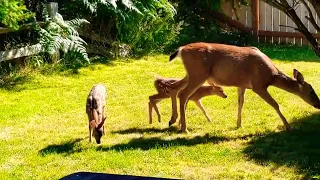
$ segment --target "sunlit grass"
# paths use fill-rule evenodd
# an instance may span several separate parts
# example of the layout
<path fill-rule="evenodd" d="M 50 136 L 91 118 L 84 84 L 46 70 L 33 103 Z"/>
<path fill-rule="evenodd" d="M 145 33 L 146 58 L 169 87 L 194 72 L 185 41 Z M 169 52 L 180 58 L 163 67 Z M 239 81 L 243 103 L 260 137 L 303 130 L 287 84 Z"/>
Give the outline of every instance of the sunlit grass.
<path fill-rule="evenodd" d="M 163 101 L 159 105 L 163 121 L 158 123 L 155 115 L 152 126 L 148 124 L 148 96 L 155 93 L 153 82 L 155 74 L 166 77 L 183 77 L 185 73 L 180 59 L 168 64 L 168 56 L 160 55 L 127 62 L 122 61 L 105 64 L 95 64 L 80 69 L 76 75 L 67 71 L 47 74 L 36 72 L 31 73 L 17 85 L 9 85 L 0 89 L 0 129 L 0 179 L 57 179 L 76 172 L 85 171 L 158 177 L 193 179 L 292 179 L 320 175 L 319 161 L 320 149 L 317 138 L 320 134 L 319 114 L 314 108 L 305 103 L 299 98 L 282 90 L 270 86 L 269 91 L 279 104 L 283 113 L 294 128 L 292 133 L 285 132 L 281 120 L 271 107 L 250 90 L 246 92 L 243 113 L 243 129 L 236 130 L 237 96 L 236 88 L 230 87 L 224 89 L 229 98 L 225 99 L 215 96 L 203 98 L 203 104 L 214 122 L 208 123 L 204 116 L 194 103 L 190 102 L 187 109 L 187 124 L 190 134 L 179 134 L 175 125 L 171 128 L 166 127 L 172 111 L 170 100 Z M 108 94 L 106 112 L 107 112 L 106 133 L 100 145 L 88 142 L 87 118 L 85 112 L 85 100 L 92 86 L 97 83 L 102 83 L 106 86 Z M 301 62 L 285 62 L 274 60 L 277 67 L 292 77 L 292 68 L 297 68 L 304 76 L 306 81 L 312 84 L 316 92 L 320 93 L 319 69 L 320 65 L 317 61 Z"/>

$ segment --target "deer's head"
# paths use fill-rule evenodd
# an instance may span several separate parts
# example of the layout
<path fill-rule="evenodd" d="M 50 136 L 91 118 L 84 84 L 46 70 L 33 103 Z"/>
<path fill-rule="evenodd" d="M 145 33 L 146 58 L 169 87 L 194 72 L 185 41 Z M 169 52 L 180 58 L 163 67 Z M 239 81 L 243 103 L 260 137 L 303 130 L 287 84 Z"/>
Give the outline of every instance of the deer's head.
<path fill-rule="evenodd" d="M 210 84 L 212 87 L 212 92 L 213 94 L 223 98 L 227 98 L 227 95 L 226 95 L 221 87 L 213 85 L 214 84 Z"/>
<path fill-rule="evenodd" d="M 102 138 L 104 131 L 103 133 L 103 128 L 102 128 L 104 124 L 106 118 L 105 118 L 98 124 L 95 120 L 91 120 L 90 125 L 93 129 L 93 133 L 92 133 L 95 139 L 97 144 L 100 144 L 101 142 L 101 136 Z"/>
<path fill-rule="evenodd" d="M 304 101 L 318 109 L 320 109 L 320 101 L 312 86 L 308 83 L 305 81 L 303 76 L 298 70 L 294 69 L 293 72 L 294 77 L 297 81 L 299 84 L 299 89 L 298 94 Z"/>

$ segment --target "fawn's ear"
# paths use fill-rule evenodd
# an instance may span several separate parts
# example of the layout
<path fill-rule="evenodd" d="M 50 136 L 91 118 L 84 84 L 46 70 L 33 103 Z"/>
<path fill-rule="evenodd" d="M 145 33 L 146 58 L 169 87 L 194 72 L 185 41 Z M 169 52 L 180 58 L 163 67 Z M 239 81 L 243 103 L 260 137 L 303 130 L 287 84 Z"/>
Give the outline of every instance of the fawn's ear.
<path fill-rule="evenodd" d="M 294 69 L 293 72 L 294 77 L 298 82 L 300 84 L 304 84 L 304 78 L 302 74 L 296 69 Z"/>
<path fill-rule="evenodd" d="M 95 120 L 93 120 L 90 122 L 90 126 L 93 128 L 96 128 L 97 126 L 97 124 Z"/>
<path fill-rule="evenodd" d="M 106 116 L 102 121 L 96 128 L 99 129 L 104 125 L 106 118 Z"/>

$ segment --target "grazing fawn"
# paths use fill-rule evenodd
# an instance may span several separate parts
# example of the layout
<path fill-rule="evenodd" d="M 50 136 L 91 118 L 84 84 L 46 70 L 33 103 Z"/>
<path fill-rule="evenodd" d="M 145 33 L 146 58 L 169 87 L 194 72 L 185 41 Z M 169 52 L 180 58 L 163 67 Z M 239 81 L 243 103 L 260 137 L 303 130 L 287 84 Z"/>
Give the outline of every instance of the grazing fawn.
<path fill-rule="evenodd" d="M 160 102 L 162 100 L 168 98 L 170 98 L 171 84 L 176 82 L 180 80 L 179 79 L 173 78 L 168 78 L 156 77 L 155 82 L 154 80 L 154 85 L 158 93 L 149 97 L 149 124 L 152 124 L 152 109 L 154 108 L 156 113 L 158 117 L 158 121 L 161 122 L 161 117 L 158 109 L 156 104 Z M 210 123 L 211 121 L 206 112 L 201 102 L 201 99 L 206 96 L 212 95 L 216 95 L 221 97 L 223 98 L 227 98 L 227 95 L 224 93 L 222 88 L 217 86 L 211 85 L 213 86 L 202 86 L 197 90 L 190 96 L 189 100 L 194 101 L 197 106 L 198 106 L 205 116 Z"/>
<path fill-rule="evenodd" d="M 168 126 L 175 123 L 178 116 L 176 99 L 179 92 L 180 100 L 180 130 L 183 132 L 188 132 L 186 127 L 185 116 L 186 105 L 189 98 L 205 81 L 210 81 L 216 85 L 221 86 L 229 86 L 238 87 L 238 111 L 237 128 L 241 127 L 241 114 L 244 101 L 245 89 L 251 89 L 276 110 L 284 125 L 287 131 L 291 129 L 286 119 L 281 112 L 278 103 L 272 98 L 267 89 L 270 85 L 277 87 L 300 97 L 307 103 L 320 110 L 320 101 L 312 86 L 304 80 L 303 75 L 296 69 L 293 70 L 293 78 L 280 71 L 272 62 L 269 57 L 264 54 L 257 47 L 241 47 L 230 45 L 198 42 L 182 46 L 170 56 L 170 61 L 179 56 L 180 56 L 184 65 L 187 74 L 183 79 L 172 85 L 173 91 L 170 90 L 172 102 L 172 116 Z"/>
<path fill-rule="evenodd" d="M 106 117 L 105 113 L 106 97 L 107 96 L 105 87 L 101 84 L 96 84 L 98 85 L 93 86 L 87 98 L 86 107 L 86 112 L 88 116 L 89 126 L 89 141 L 92 142 L 92 135 L 93 135 L 95 139 L 97 144 L 101 144 L 101 138 L 104 134 L 104 125 Z"/>

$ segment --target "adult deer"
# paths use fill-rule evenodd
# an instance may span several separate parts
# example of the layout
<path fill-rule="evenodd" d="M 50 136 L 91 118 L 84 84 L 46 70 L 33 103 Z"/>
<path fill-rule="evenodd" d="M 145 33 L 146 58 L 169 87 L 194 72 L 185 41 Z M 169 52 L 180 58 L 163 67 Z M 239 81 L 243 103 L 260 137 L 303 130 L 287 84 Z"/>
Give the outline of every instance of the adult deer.
<path fill-rule="evenodd" d="M 154 108 L 155 112 L 156 112 L 158 117 L 158 121 L 161 122 L 161 117 L 158 109 L 157 104 L 158 103 L 164 99 L 170 98 L 171 84 L 176 82 L 180 80 L 181 79 L 173 78 L 169 78 L 157 77 L 154 81 L 154 85 L 156 90 L 157 90 L 157 94 L 155 94 L 151 96 L 149 96 L 149 124 L 152 124 L 152 109 Z M 203 113 L 208 121 L 211 122 L 211 120 L 207 114 L 201 102 L 201 99 L 206 96 L 215 95 L 219 96 L 223 98 L 227 98 L 227 96 L 224 92 L 222 88 L 212 84 L 209 86 L 203 85 L 198 89 L 190 96 L 189 100 L 194 101 L 197 106 Z"/>
<path fill-rule="evenodd" d="M 182 80 L 171 85 L 175 90 L 171 91 L 172 107 L 172 116 L 169 122 L 169 126 L 176 122 L 178 116 L 176 100 L 177 93 L 181 90 L 179 94 L 180 102 L 180 130 L 183 132 L 188 132 L 186 127 L 185 116 L 185 112 L 187 101 L 191 94 L 195 92 L 205 81 L 210 81 L 216 85 L 221 86 L 229 86 L 238 87 L 238 111 L 237 128 L 241 127 L 241 113 L 244 101 L 245 89 L 251 89 L 276 110 L 284 125 L 287 131 L 291 129 L 286 119 L 280 111 L 278 103 L 272 98 L 267 89 L 270 85 L 277 87 L 300 97 L 307 103 L 320 110 L 320 102 L 318 97 L 311 85 L 305 81 L 303 75 L 296 69 L 293 70 L 293 79 L 276 68 L 270 59 L 256 47 L 240 47 L 231 45 L 208 43 L 199 42 L 182 46 L 170 56 L 170 61 L 180 55 L 187 74 Z"/>

